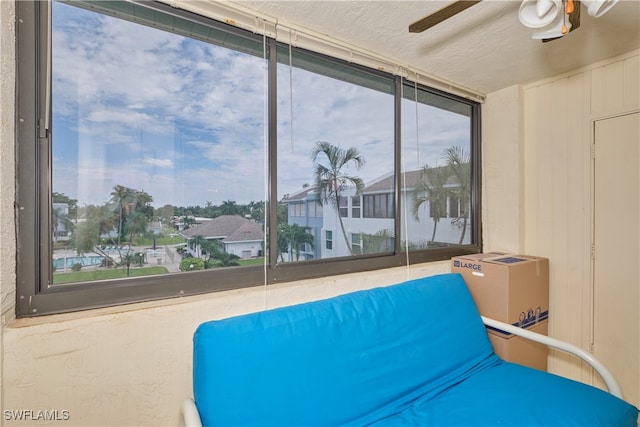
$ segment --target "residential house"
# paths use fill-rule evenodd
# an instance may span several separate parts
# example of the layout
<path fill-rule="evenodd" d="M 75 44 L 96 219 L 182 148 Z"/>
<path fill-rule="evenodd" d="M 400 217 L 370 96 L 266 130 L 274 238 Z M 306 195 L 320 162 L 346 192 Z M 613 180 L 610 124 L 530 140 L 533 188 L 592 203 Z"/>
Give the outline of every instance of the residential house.
<path fill-rule="evenodd" d="M 204 255 L 203 250 L 198 243 L 194 241 L 194 236 L 201 236 L 207 240 L 220 242 L 225 252 L 236 255 L 243 259 L 261 256 L 263 252 L 262 244 L 264 236 L 263 235 L 262 226 L 254 221 L 242 217 L 237 215 L 223 215 L 203 222 L 180 232 L 180 233 L 187 241 L 187 248 L 190 254 L 195 257 L 200 257 Z"/>
<path fill-rule="evenodd" d="M 320 193 L 310 186 L 283 199 L 288 208 L 288 223 L 309 227 L 309 231 L 314 237 L 314 249 L 305 247 L 303 253 L 306 259 L 345 256 L 350 254 L 344 238 L 338 217 L 340 215 L 352 250 L 355 254 L 393 251 L 395 206 L 394 185 L 394 177 L 392 173 L 388 173 L 365 184 L 360 193 L 356 194 L 354 188 L 346 189 L 339 202 L 339 208 L 320 203 Z M 471 222 L 462 220 L 464 215 L 469 216 L 470 206 L 461 206 L 457 191 L 460 187 L 451 176 L 444 187 L 446 194 L 443 207 L 437 211 L 443 213 L 437 217 L 427 195 L 421 195 L 428 199 L 414 210 L 416 185 L 422 174 L 422 170 L 413 170 L 403 174 L 400 199 L 406 214 L 402 217 L 401 236 L 402 244 L 422 248 L 464 243 L 470 243 Z"/>
<path fill-rule="evenodd" d="M 321 201 L 320 194 L 314 187 L 309 186 L 298 192 L 284 196 L 282 202 L 287 204 L 288 222 L 289 225 L 296 224 L 302 227 L 308 227 L 309 233 L 313 235 L 313 247 L 305 243 L 300 254 L 300 258 L 305 260 L 322 258 L 322 239 L 323 217 L 325 209 Z"/>
<path fill-rule="evenodd" d="M 64 241 L 68 241 L 71 237 L 72 230 L 70 229 L 76 219 L 69 218 L 69 205 L 66 203 L 52 203 L 53 223 L 53 242 Z"/>

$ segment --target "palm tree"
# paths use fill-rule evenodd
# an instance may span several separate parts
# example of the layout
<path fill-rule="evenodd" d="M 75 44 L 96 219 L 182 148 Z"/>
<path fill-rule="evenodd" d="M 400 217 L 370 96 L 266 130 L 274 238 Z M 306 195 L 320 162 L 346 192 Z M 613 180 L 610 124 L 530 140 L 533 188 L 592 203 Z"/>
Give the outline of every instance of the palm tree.
<path fill-rule="evenodd" d="M 212 258 L 219 258 L 220 254 L 224 251 L 221 241 L 217 240 L 207 240 L 202 236 L 198 235 L 193 237 L 198 239 L 201 250 L 200 253 L 201 256 L 205 251 L 207 257 L 204 261 L 204 270 L 208 267 Z"/>
<path fill-rule="evenodd" d="M 285 229 L 289 226 L 286 222 L 278 224 L 277 239 L 277 245 L 280 261 L 285 262 L 283 253 L 288 252 L 288 241 Z"/>
<path fill-rule="evenodd" d="M 154 209 L 151 205 L 153 201 L 153 197 L 144 191 L 137 191 L 133 193 L 134 211 L 143 213 L 149 221 L 153 219 Z"/>
<path fill-rule="evenodd" d="M 449 168 L 441 167 L 430 167 L 426 164 L 422 169 L 412 197 L 413 201 L 412 206 L 412 211 L 416 220 L 419 221 L 419 208 L 425 202 L 429 202 L 430 214 L 434 223 L 431 239 L 431 243 L 435 240 L 436 230 L 440 219 L 446 216 L 446 200 L 448 196 L 448 192 L 446 185 L 450 172 Z"/>
<path fill-rule="evenodd" d="M 241 264 L 237 261 L 240 257 L 234 254 L 231 254 L 223 251 L 215 254 L 215 262 L 211 266 L 220 267 L 238 266 Z"/>
<path fill-rule="evenodd" d="M 453 225 L 456 225 L 462 217 L 462 232 L 460 237 L 459 244 L 462 244 L 466 233 L 468 212 L 467 211 L 470 204 L 471 194 L 471 178 L 470 155 L 458 146 L 454 146 L 445 150 L 445 158 L 447 161 L 447 166 L 455 179 L 458 186 L 457 193 L 460 205 L 459 217 L 452 220 Z"/>
<path fill-rule="evenodd" d="M 132 191 L 127 187 L 120 185 L 115 185 L 110 195 L 110 202 L 114 204 L 118 212 L 119 217 L 118 234 L 118 238 L 117 245 L 120 246 L 123 231 L 125 212 L 127 205 L 131 200 L 133 195 Z"/>
<path fill-rule="evenodd" d="M 148 218 L 141 212 L 136 211 L 129 215 L 126 221 L 125 226 L 126 231 L 129 233 L 130 239 L 130 245 L 133 245 L 134 239 L 135 236 L 144 234 L 147 229 L 148 222 Z"/>
<path fill-rule="evenodd" d="M 315 163 L 314 178 L 316 188 L 320 191 L 322 203 L 327 203 L 335 208 L 338 212 L 338 218 L 344 239 L 350 254 L 353 255 L 353 251 L 347 235 L 341 215 L 339 213 L 339 202 L 342 195 L 347 188 L 354 185 L 356 189 L 356 194 L 360 192 L 364 186 L 362 179 L 356 176 L 349 175 L 347 171 L 350 164 L 353 164 L 357 171 L 364 165 L 365 161 L 363 157 L 356 148 L 343 149 L 328 142 L 320 141 L 316 143 L 312 153 L 312 159 Z M 321 159 L 325 163 L 320 163 Z"/>
<path fill-rule="evenodd" d="M 309 232 L 311 228 L 307 226 L 301 226 L 297 224 L 282 224 L 279 228 L 278 235 L 279 244 L 283 244 L 283 246 L 279 246 L 281 249 L 288 248 L 289 256 L 289 260 L 292 262 L 294 250 L 297 262 L 299 259 L 301 246 L 308 243 L 313 249 L 314 245 L 314 236 Z"/>
<path fill-rule="evenodd" d="M 235 201 L 227 200 L 228 201 L 223 201 L 219 208 L 219 211 L 221 215 L 236 215 L 238 214 L 240 209 L 238 205 L 237 205 Z"/>
<path fill-rule="evenodd" d="M 202 251 L 202 250 L 208 241 L 207 240 L 203 235 L 194 235 L 191 239 L 191 241 L 194 246 L 194 248 L 196 252 L 196 257 L 200 258 Z"/>

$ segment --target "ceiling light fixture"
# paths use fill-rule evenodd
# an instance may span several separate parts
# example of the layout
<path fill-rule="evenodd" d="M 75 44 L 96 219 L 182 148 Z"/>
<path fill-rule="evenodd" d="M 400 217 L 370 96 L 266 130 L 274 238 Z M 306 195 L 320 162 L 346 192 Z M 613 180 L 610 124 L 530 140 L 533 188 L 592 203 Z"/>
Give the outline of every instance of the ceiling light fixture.
<path fill-rule="evenodd" d="M 522 24 L 534 30 L 532 38 L 547 41 L 561 37 L 570 31 L 579 27 L 580 23 L 579 19 L 580 3 L 584 4 L 589 15 L 597 18 L 603 15 L 620 0 L 525 0 L 521 4 L 519 11 L 519 18 Z"/>

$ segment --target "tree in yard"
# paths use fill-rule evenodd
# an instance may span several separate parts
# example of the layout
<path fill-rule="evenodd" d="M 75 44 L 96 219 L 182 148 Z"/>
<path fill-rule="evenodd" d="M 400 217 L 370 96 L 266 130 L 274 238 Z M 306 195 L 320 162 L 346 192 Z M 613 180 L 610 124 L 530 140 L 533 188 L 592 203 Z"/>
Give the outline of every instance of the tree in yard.
<path fill-rule="evenodd" d="M 365 162 L 364 157 L 360 154 L 356 148 L 343 149 L 328 142 L 322 141 L 317 142 L 312 152 L 312 159 L 315 163 L 314 172 L 314 177 L 315 185 L 321 195 L 321 201 L 330 205 L 338 211 L 338 219 L 344 239 L 350 254 L 353 255 L 353 251 L 347 235 L 341 215 L 339 213 L 339 201 L 345 191 L 348 187 L 355 186 L 357 195 L 364 186 L 363 179 L 349 174 L 348 170 L 351 164 L 358 170 L 363 166 Z"/>
<path fill-rule="evenodd" d="M 373 234 L 363 234 L 362 237 L 363 241 L 362 250 L 364 254 L 384 252 L 390 252 L 394 250 L 394 231 L 391 229 L 382 229 Z"/>
<path fill-rule="evenodd" d="M 221 215 L 236 215 L 240 212 L 240 208 L 236 203 L 235 201 L 228 200 L 223 202 L 219 207 L 219 211 Z"/>
<path fill-rule="evenodd" d="M 196 253 L 196 257 L 200 257 L 202 253 L 202 250 L 206 248 L 205 247 L 208 241 L 207 240 L 203 235 L 194 235 L 190 240 L 194 247 Z"/>
<path fill-rule="evenodd" d="M 112 265 L 115 263 L 111 255 L 102 249 L 100 245 L 101 240 L 101 236 L 107 234 L 113 230 L 117 220 L 114 216 L 112 210 L 106 205 L 100 206 L 92 205 L 88 205 L 82 208 L 84 221 L 79 222 L 72 237 L 72 240 L 77 253 L 80 254 L 93 252 L 105 258 L 105 265 Z"/>
<path fill-rule="evenodd" d="M 126 213 L 127 205 L 133 201 L 133 192 L 127 187 L 120 185 L 115 185 L 110 195 L 110 201 L 115 207 L 118 214 L 118 230 L 117 245 L 120 246 L 124 230 L 124 225 Z"/>
<path fill-rule="evenodd" d="M 162 207 L 163 208 L 158 208 L 155 213 L 157 218 L 161 221 L 161 223 L 165 226 L 169 225 L 175 214 L 175 209 L 173 205 L 167 204 Z"/>
<path fill-rule="evenodd" d="M 210 265 L 214 267 L 221 267 L 238 266 L 240 265 L 238 261 L 240 257 L 234 254 L 232 254 L 222 251 L 214 255 L 214 259 L 211 260 Z"/>
<path fill-rule="evenodd" d="M 77 254 L 80 255 L 87 253 L 94 252 L 95 249 L 99 242 L 99 224 L 94 220 L 90 219 L 79 223 L 73 236 L 73 238 Z"/>
<path fill-rule="evenodd" d="M 310 227 L 306 226 L 301 226 L 297 224 L 280 224 L 278 231 L 279 252 L 282 254 L 286 248 L 289 254 L 289 261 L 293 261 L 293 256 L 294 252 L 296 256 L 295 258 L 297 262 L 299 259 L 301 246 L 307 244 L 314 248 L 314 238 L 312 234 L 310 234 Z"/>
<path fill-rule="evenodd" d="M 424 202 L 429 202 L 430 215 L 434 223 L 431 239 L 431 242 L 435 241 L 436 230 L 440 219 L 446 216 L 446 202 L 449 192 L 446 186 L 450 172 L 449 168 L 443 167 L 430 167 L 426 164 L 420 172 L 419 178 L 412 196 L 413 201 L 412 206 L 412 211 L 415 219 L 419 221 L 419 209 Z"/>
<path fill-rule="evenodd" d="M 218 240 L 205 240 L 201 246 L 202 249 L 207 258 L 204 261 L 204 268 L 206 269 L 209 265 L 212 258 L 219 258 L 220 254 L 225 252 L 222 243 Z"/>
<path fill-rule="evenodd" d="M 456 192 L 458 198 L 460 209 L 457 217 L 452 219 L 453 225 L 458 225 L 462 218 L 462 224 L 460 225 L 462 229 L 461 235 L 458 243 L 462 244 L 466 233 L 468 212 L 468 207 L 470 206 L 471 192 L 471 174 L 470 155 L 458 146 L 454 146 L 445 150 L 445 157 L 448 169 L 458 185 Z"/>
<path fill-rule="evenodd" d="M 148 223 L 148 218 L 141 212 L 136 211 L 128 216 L 125 225 L 125 229 L 129 235 L 129 239 L 130 245 L 133 245 L 135 237 L 143 234 L 146 232 Z"/>

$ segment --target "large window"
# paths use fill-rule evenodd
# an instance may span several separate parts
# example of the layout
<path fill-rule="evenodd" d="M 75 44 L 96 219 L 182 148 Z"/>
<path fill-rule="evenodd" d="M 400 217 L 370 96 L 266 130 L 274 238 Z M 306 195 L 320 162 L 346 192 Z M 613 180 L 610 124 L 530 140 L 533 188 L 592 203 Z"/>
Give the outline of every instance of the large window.
<path fill-rule="evenodd" d="M 475 126 L 474 106 L 458 102 L 445 94 L 438 94 L 412 84 L 404 84 L 403 89 L 402 114 L 404 183 L 401 193 L 402 205 L 408 214 L 402 218 L 402 228 L 408 247 L 415 249 L 439 248 L 471 244 L 476 241 L 477 223 L 471 220 L 473 201 L 477 195 L 474 159 L 472 155 Z"/>
<path fill-rule="evenodd" d="M 18 239 L 18 316 L 29 316 L 242 287 L 281 281 L 402 265 L 408 258 L 401 254 L 409 249 L 411 262 L 433 260 L 479 250 L 478 185 L 478 105 L 407 81 L 402 78 L 294 47 L 156 2 L 26 2 L 17 2 L 18 27 Z M 418 162 L 402 169 L 405 159 Z"/>
<path fill-rule="evenodd" d="M 353 66 L 299 49 L 283 46 L 278 51 L 278 105 L 277 188 L 278 194 L 305 194 L 308 200 L 313 198 L 324 207 L 321 218 L 310 215 L 301 222 L 299 218 L 282 218 L 278 226 L 279 232 L 286 234 L 293 223 L 318 229 L 326 228 L 337 231 L 330 251 L 323 251 L 320 244 L 315 249 L 315 259 L 350 256 L 363 251 L 355 249 L 349 236 L 353 233 L 376 232 L 352 214 L 360 212 L 352 202 L 366 191 L 366 184 L 394 170 L 395 145 L 394 140 L 394 80 L 392 76 Z M 389 181 L 388 190 L 394 192 L 393 182 Z M 297 242 L 289 241 L 283 251 Z"/>

